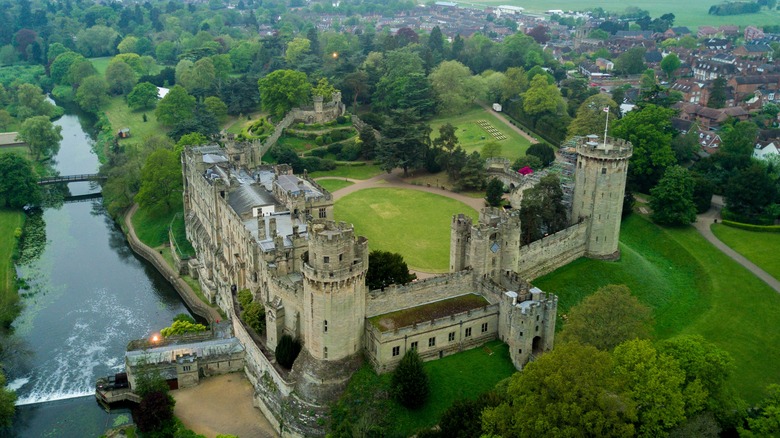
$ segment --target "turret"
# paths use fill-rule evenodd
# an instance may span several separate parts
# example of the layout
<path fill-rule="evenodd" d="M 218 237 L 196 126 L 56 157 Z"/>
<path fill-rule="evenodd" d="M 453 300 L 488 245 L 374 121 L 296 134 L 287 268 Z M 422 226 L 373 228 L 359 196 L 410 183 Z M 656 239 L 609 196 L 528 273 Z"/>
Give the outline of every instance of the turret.
<path fill-rule="evenodd" d="M 575 172 L 575 191 L 572 204 L 572 223 L 588 218 L 589 226 L 586 252 L 588 256 L 600 258 L 616 258 L 618 254 L 618 243 L 622 209 L 629 159 L 632 154 L 632 144 L 624 140 L 607 137 L 605 140 L 594 134 L 578 140 L 576 148 L 578 154 Z"/>
<path fill-rule="evenodd" d="M 465 269 L 468 265 L 468 251 L 472 222 L 471 218 L 461 213 L 453 216 L 451 224 L 450 264 L 450 272 L 457 272 Z"/>
<path fill-rule="evenodd" d="M 362 345 L 362 336 L 364 328 L 366 300 L 365 276 L 368 266 L 368 255 L 367 240 L 363 237 L 356 237 L 352 226 L 345 223 L 338 223 L 331 221 L 315 221 L 309 224 L 309 251 L 304 257 L 303 269 L 304 283 L 303 310 L 303 323 L 305 348 L 314 359 L 333 361 L 342 359 L 358 353 Z"/>

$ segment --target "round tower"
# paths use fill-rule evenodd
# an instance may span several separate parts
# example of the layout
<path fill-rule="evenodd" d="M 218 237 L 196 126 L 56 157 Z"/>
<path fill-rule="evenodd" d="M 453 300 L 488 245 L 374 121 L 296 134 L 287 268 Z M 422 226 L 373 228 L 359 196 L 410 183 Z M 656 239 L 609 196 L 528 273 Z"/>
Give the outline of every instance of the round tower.
<path fill-rule="evenodd" d="M 575 172 L 575 188 L 572 205 L 572 222 L 587 221 L 589 225 L 586 249 L 588 256 L 602 258 L 616 258 L 618 254 L 618 244 L 622 210 L 629 159 L 632 154 L 632 145 L 625 140 L 608 137 L 604 139 L 593 134 L 578 140 L 576 148 L 578 154 Z"/>
<path fill-rule="evenodd" d="M 302 325 L 304 332 L 304 347 L 315 360 L 336 361 L 358 353 L 362 345 L 362 337 L 364 329 L 366 298 L 365 276 L 368 266 L 368 256 L 367 241 L 364 237 L 355 237 L 353 227 L 345 223 L 338 223 L 331 221 L 316 221 L 311 223 L 308 232 L 309 249 L 303 264 L 304 287 Z"/>

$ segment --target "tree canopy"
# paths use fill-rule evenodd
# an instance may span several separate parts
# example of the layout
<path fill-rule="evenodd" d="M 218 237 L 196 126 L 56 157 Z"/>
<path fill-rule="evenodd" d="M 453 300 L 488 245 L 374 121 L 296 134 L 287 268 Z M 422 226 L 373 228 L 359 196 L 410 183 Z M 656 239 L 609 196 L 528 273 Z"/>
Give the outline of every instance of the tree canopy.
<path fill-rule="evenodd" d="M 383 288 L 392 284 L 402 285 L 416 279 L 416 275 L 409 272 L 408 267 L 401 254 L 386 251 L 376 250 L 372 250 L 369 254 L 369 268 L 366 275 L 366 286 L 371 290 Z"/>
<path fill-rule="evenodd" d="M 182 186 L 181 173 L 181 165 L 178 157 L 173 151 L 166 149 L 160 149 L 151 153 L 147 159 L 141 171 L 141 184 L 140 189 L 135 199 L 142 207 L 170 209 L 181 195 Z"/>
<path fill-rule="evenodd" d="M 58 150 L 61 139 L 62 141 L 61 127 L 53 125 L 47 116 L 34 116 L 25 120 L 22 124 L 18 134 L 18 138 L 27 144 L 37 161 L 42 157 L 46 157 Z"/>
<path fill-rule="evenodd" d="M 260 96 L 263 107 L 271 113 L 275 118 L 281 119 L 291 108 L 305 104 L 310 98 L 312 88 L 305 73 L 293 70 L 277 70 L 258 80 Z"/>
<path fill-rule="evenodd" d="M 172 126 L 190 119 L 193 117 L 196 100 L 195 97 L 191 96 L 184 87 L 176 84 L 158 103 L 155 112 L 156 119 L 165 125 Z"/>
<path fill-rule="evenodd" d="M 650 204 L 653 211 L 651 217 L 657 223 L 668 225 L 686 225 L 695 221 L 697 209 L 693 199 L 695 183 L 693 178 L 688 170 L 680 166 L 673 166 L 668 168 L 659 182 L 650 192 L 652 196 Z"/>
<path fill-rule="evenodd" d="M 30 162 L 20 155 L 13 153 L 7 153 L 5 154 L 0 154 L 0 175 L 4 175 L 0 180 L 0 206 L 7 208 L 17 209 L 29 204 L 35 205 L 39 203 L 40 199 L 40 191 L 36 175 Z"/>
<path fill-rule="evenodd" d="M 391 379 L 391 391 L 395 399 L 404 406 L 411 409 L 417 409 L 423 406 L 427 400 L 430 391 L 428 377 L 423 367 L 423 362 L 415 349 L 408 349 L 393 373 Z"/>

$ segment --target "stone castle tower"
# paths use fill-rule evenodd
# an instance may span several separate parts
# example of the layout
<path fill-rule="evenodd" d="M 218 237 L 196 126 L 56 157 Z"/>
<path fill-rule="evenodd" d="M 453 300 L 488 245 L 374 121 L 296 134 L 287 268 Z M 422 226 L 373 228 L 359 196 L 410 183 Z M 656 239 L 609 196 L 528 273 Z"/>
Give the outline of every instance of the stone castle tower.
<path fill-rule="evenodd" d="M 575 174 L 575 190 L 573 198 L 571 216 L 572 224 L 586 219 L 589 224 L 586 246 L 586 255 L 590 257 L 611 259 L 618 257 L 618 243 L 624 194 L 629 160 L 632 154 L 632 145 L 624 140 L 607 137 L 605 140 L 595 135 L 590 135 L 579 140 L 576 145 L 577 159 Z"/>
<path fill-rule="evenodd" d="M 317 221 L 311 223 L 309 234 L 309 249 L 304 258 L 302 273 L 304 277 L 302 327 L 304 332 L 305 348 L 313 359 L 324 361 L 336 361 L 347 358 L 358 353 L 361 349 L 365 321 L 366 293 L 365 277 L 368 266 L 367 238 L 355 236 L 353 227 L 345 223 L 338 223 L 331 221 Z"/>

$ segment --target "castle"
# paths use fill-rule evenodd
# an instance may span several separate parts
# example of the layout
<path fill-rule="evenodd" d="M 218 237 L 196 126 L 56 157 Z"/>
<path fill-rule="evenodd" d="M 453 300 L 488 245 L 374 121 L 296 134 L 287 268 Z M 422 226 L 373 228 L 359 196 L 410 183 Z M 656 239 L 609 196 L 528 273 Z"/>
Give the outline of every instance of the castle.
<path fill-rule="evenodd" d="M 255 403 L 284 436 L 321 436 L 328 402 L 339 395 L 364 356 L 379 373 L 392 370 L 408 349 L 416 349 L 424 360 L 439 358 L 499 338 L 508 344 L 513 365 L 520 369 L 536 355 L 553 347 L 558 297 L 531 286 L 527 281 L 583 256 L 610 259 L 618 256 L 618 240 L 627 168 L 632 148 L 629 143 L 609 138 L 602 143 L 594 136 L 576 140 L 570 152 L 574 178 L 569 227 L 526 246 L 520 245 L 520 221 L 516 210 L 485 208 L 476 223 L 464 215 L 453 216 L 451 227 L 450 273 L 421 281 L 368 291 L 364 280 L 368 267 L 369 241 L 355 234 L 352 225 L 333 221 L 333 196 L 305 174 L 294 176 L 287 165 L 264 166 L 257 162 L 258 153 L 252 147 L 233 144 L 188 148 L 183 155 L 185 225 L 198 258 L 189 261 L 189 273 L 198 280 L 205 295 L 228 315 L 236 337 L 245 349 L 245 372 L 255 388 Z M 247 289 L 266 307 L 266 333 L 256 333 L 242 322 L 236 292 Z M 284 334 L 300 339 L 304 347 L 289 372 L 276 363 L 273 351 Z M 513 199 L 520 197 L 527 184 L 514 187 Z"/>

